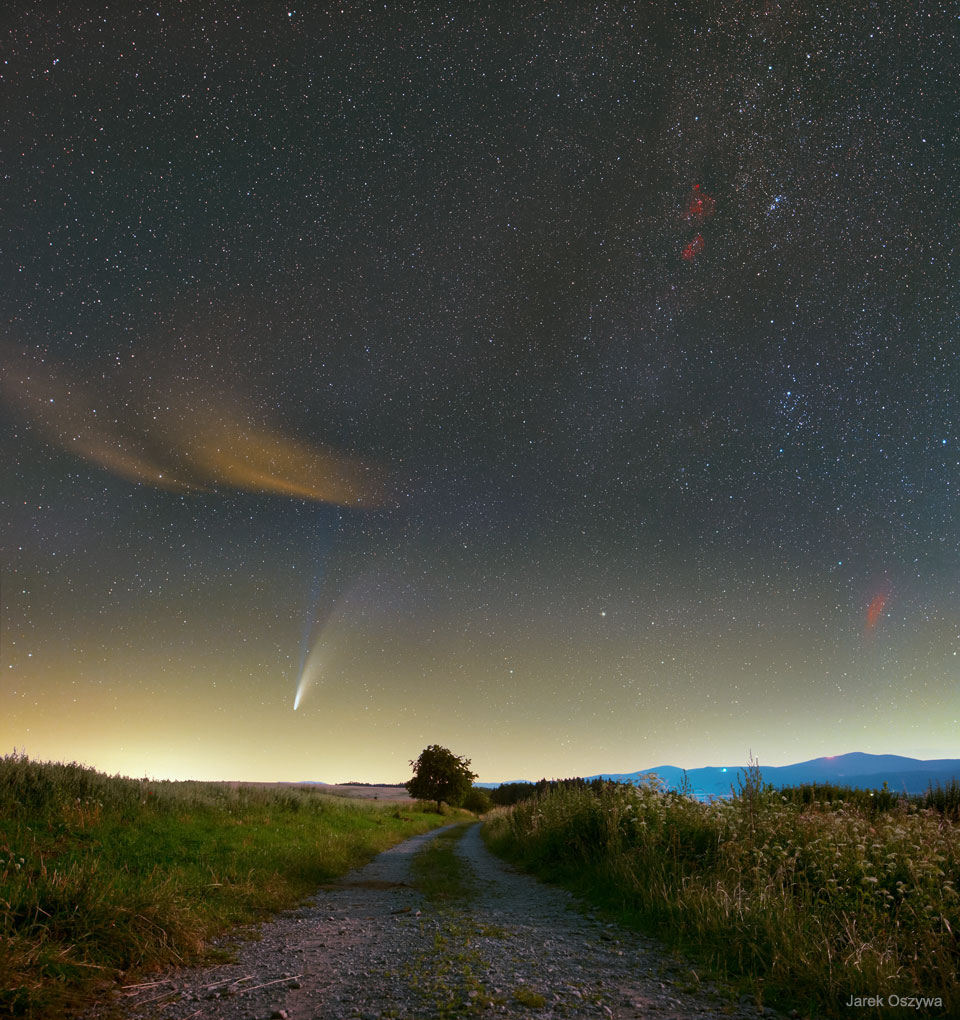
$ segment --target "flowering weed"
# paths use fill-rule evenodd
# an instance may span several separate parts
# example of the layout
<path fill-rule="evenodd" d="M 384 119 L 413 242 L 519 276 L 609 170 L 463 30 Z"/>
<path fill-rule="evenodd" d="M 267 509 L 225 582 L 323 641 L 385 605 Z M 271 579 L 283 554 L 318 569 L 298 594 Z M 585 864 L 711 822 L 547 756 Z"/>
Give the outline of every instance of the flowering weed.
<path fill-rule="evenodd" d="M 485 834 L 492 848 L 545 877 L 559 881 L 710 964 L 716 975 L 763 1001 L 812 1009 L 829 1016 L 847 1016 L 849 996 L 886 998 L 909 994 L 941 998 L 940 1015 L 960 1015 L 960 823 L 935 808 L 892 799 L 887 810 L 838 798 L 820 801 L 762 787 L 748 769 L 737 797 L 705 804 L 650 783 L 642 786 L 560 787 L 488 816 Z M 857 1011 L 859 1016 L 886 1016 L 880 1006 Z"/>

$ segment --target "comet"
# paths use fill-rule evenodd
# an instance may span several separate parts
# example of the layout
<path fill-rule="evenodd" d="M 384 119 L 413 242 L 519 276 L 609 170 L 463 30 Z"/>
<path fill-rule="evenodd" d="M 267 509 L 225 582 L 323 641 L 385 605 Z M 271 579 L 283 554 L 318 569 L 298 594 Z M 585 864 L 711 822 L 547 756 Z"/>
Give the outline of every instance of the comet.
<path fill-rule="evenodd" d="M 329 672 L 338 655 L 344 622 L 352 600 L 357 597 L 358 590 L 369 584 L 377 575 L 373 563 L 364 569 L 364 560 L 374 559 L 375 543 L 383 539 L 370 534 L 370 520 L 358 519 L 341 524 L 340 533 L 334 544 L 337 548 L 329 547 L 324 554 L 324 564 L 317 574 L 311 588 L 300 641 L 299 660 L 293 710 L 298 710 L 307 692 L 324 668 Z"/>
<path fill-rule="evenodd" d="M 302 631 L 299 652 L 299 664 L 293 710 L 298 711 L 306 693 L 319 674 L 324 659 L 328 665 L 336 643 L 331 643 L 331 620 L 343 598 L 344 570 L 349 571 L 349 552 L 341 552 L 340 562 L 333 564 L 328 564 L 318 572 L 311 591 Z M 348 566 L 344 568 L 344 558 Z"/>
<path fill-rule="evenodd" d="M 303 696 L 310 684 L 312 673 L 312 660 L 331 612 L 319 612 L 323 599 L 325 573 L 322 568 L 317 574 L 312 587 L 308 603 L 308 610 L 305 616 L 301 635 L 298 673 L 296 691 L 293 706 L 294 711 L 298 710 Z"/>
<path fill-rule="evenodd" d="M 293 706 L 293 710 L 297 711 L 299 707 L 301 699 L 309 684 L 310 674 L 302 667 L 300 672 Z"/>
<path fill-rule="evenodd" d="M 311 618 L 309 613 L 305 620 L 300 646 L 300 656 L 299 667 L 297 677 L 297 684 L 293 708 L 294 712 L 298 709 L 304 688 L 303 681 L 306 663 L 310 649 L 309 644 L 309 640 L 311 628 Z"/>
<path fill-rule="evenodd" d="M 306 652 L 302 657 L 302 663 L 298 678 L 293 707 L 294 712 L 298 710 L 305 694 L 319 676 L 321 671 L 325 652 L 328 659 L 331 649 L 329 642 L 323 642 L 327 622 L 325 618 L 313 630 L 313 639 L 306 646 Z"/>

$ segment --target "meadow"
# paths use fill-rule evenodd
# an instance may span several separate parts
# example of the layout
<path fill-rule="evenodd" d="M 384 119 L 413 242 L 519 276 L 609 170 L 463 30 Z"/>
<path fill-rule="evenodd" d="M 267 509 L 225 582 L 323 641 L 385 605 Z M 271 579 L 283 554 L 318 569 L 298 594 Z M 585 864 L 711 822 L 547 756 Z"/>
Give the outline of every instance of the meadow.
<path fill-rule="evenodd" d="M 543 878 L 560 883 L 618 919 L 657 936 L 692 961 L 691 981 L 710 975 L 734 996 L 748 994 L 761 1004 L 799 1010 L 803 1016 L 874 1017 L 913 1015 L 960 1016 L 960 790 L 955 786 L 925 799 L 899 800 L 887 791 L 872 793 L 831 787 L 778 791 L 763 787 L 758 770 L 746 769 L 736 796 L 706 804 L 651 783 L 637 788 L 607 783 L 556 785 L 512 807 L 497 808 L 487 816 L 484 834 L 492 850 Z"/>
<path fill-rule="evenodd" d="M 39 763 L 17 754 L 0 759 L 0 1015 L 63 1016 L 119 983 L 168 965 L 194 964 L 217 959 L 209 939 L 232 928 L 256 923 L 311 896 L 321 884 L 360 865 L 391 845 L 441 824 L 445 820 L 415 804 L 386 804 L 327 796 L 309 787 L 261 787 L 219 783 L 149 781 L 107 776 L 79 764 Z"/>

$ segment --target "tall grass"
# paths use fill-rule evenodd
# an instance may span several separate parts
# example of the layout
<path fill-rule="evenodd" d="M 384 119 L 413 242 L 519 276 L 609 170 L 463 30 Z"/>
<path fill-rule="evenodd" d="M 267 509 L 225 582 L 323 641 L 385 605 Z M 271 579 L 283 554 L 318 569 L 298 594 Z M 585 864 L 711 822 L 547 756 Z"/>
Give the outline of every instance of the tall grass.
<path fill-rule="evenodd" d="M 858 1016 L 903 1015 L 903 1007 L 889 1008 L 889 996 L 927 996 L 942 999 L 931 1015 L 960 1016 L 960 825 L 938 810 L 903 801 L 884 811 L 835 799 L 821 802 L 762 787 L 756 771 L 747 775 L 736 798 L 707 804 L 651 785 L 638 788 L 608 784 L 595 788 L 560 787 L 489 816 L 484 832 L 491 848 L 542 876 L 560 882 L 709 964 L 714 974 L 740 991 L 749 991 L 766 1004 L 793 1006 L 831 1017 L 850 1016 L 849 997 L 883 997 L 886 1007 L 856 1009 Z"/>
<path fill-rule="evenodd" d="M 871 816 L 903 807 L 931 808 L 950 819 L 960 822 L 960 783 L 955 779 L 944 785 L 932 783 L 924 793 L 905 795 L 896 793 L 885 784 L 881 790 L 869 790 L 828 783 L 809 783 L 783 789 L 779 792 L 788 802 L 806 805 L 816 802 L 831 804 L 835 802 L 841 802 Z"/>
<path fill-rule="evenodd" d="M 40 763 L 15 755 L 0 759 L 0 1014 L 59 1016 L 121 978 L 169 964 L 200 962 L 205 956 L 207 939 L 235 925 L 253 922 L 297 903 L 326 881 L 362 863 L 390 845 L 442 823 L 441 817 L 412 808 L 327 797 L 308 788 L 277 788 L 191 782 L 158 782 L 105 776 L 81 765 Z"/>

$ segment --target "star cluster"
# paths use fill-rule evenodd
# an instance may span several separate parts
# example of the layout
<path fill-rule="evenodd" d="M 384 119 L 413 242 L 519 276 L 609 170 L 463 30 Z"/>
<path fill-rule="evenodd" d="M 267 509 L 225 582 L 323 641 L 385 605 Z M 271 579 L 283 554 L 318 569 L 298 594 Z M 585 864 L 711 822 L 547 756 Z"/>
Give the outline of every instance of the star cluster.
<path fill-rule="evenodd" d="M 4 180 L 0 248 L 6 537 L 2 565 L 3 742 L 41 758 L 77 758 L 111 771 L 220 778 L 396 779 L 428 742 L 471 756 L 485 780 L 743 762 L 751 749 L 770 765 L 852 750 L 932 756 L 960 755 L 960 600 L 957 256 L 960 23 L 949 4 L 831 6 L 756 2 L 598 6 L 477 3 L 266 8 L 207 1 L 136 9 L 14 7 L 0 71 Z"/>

